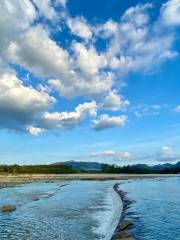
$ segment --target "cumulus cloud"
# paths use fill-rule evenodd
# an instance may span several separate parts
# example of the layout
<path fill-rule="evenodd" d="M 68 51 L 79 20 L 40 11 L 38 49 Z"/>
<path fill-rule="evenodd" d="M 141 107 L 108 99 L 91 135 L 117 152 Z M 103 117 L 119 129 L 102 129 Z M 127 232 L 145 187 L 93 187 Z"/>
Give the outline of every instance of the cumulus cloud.
<path fill-rule="evenodd" d="M 162 18 L 160 15 L 161 24 L 159 24 L 160 20 L 151 23 L 150 18 L 150 11 L 153 5 L 149 4 L 143 4 L 133 7 L 129 8 L 124 14 L 121 19 L 115 31 L 116 31 L 110 39 L 110 43 L 107 49 L 107 59 L 109 60 L 109 64 L 111 68 L 119 72 L 119 74 L 126 74 L 132 71 L 136 72 L 139 71 L 149 71 L 153 68 L 158 64 L 158 65 L 169 59 L 171 59 L 177 56 L 177 53 L 172 49 L 175 38 L 173 31 L 165 34 L 165 28 L 162 23 Z"/>
<path fill-rule="evenodd" d="M 127 108 L 130 104 L 130 102 L 129 101 L 124 99 L 123 96 L 119 95 L 117 91 L 115 89 L 111 91 L 105 96 L 104 102 L 103 102 L 101 107 L 102 107 L 109 110 L 115 111 L 122 110 L 122 111 L 127 109 Z"/>
<path fill-rule="evenodd" d="M 104 56 L 96 52 L 94 47 L 86 48 L 84 44 L 75 42 L 72 47 L 74 54 L 74 58 L 70 57 L 68 51 L 63 49 L 52 40 L 49 36 L 49 34 L 45 28 L 41 25 L 37 25 L 28 29 L 20 41 L 12 42 L 8 48 L 8 55 L 13 63 L 18 63 L 29 71 L 40 77 L 49 78 L 49 83 L 51 87 L 59 92 L 63 96 L 70 98 L 87 95 L 88 96 L 97 95 L 107 91 L 111 88 L 113 81 L 113 74 L 110 72 L 100 70 L 106 66 L 106 60 Z"/>
<path fill-rule="evenodd" d="M 107 150 L 99 152 L 94 152 L 89 155 L 92 157 L 99 157 L 114 156 L 115 155 L 115 151 L 110 150 Z"/>
<path fill-rule="evenodd" d="M 50 129 L 71 129 L 75 127 L 81 123 L 85 118 L 89 116 L 93 117 L 96 116 L 97 112 L 97 106 L 95 101 L 92 101 L 92 102 L 80 104 L 76 107 L 74 112 L 55 112 L 53 113 L 45 112 L 42 117 L 41 122 L 41 126 L 43 126 L 43 128 Z"/>
<path fill-rule="evenodd" d="M 176 105 L 175 112 L 180 113 L 180 105 L 178 105 L 177 107 Z"/>
<path fill-rule="evenodd" d="M 46 92 L 37 90 L 31 86 L 26 87 L 23 83 L 15 74 L 11 73 L 3 73 L 0 77 L 0 124 L 1 128 L 7 128 L 18 129 L 23 130 L 27 124 L 32 123 L 39 115 L 41 113 L 46 110 L 55 102 L 55 98 L 48 95 Z"/>
<path fill-rule="evenodd" d="M 1 34 L 0 39 L 0 44 L 1 48 L 0 55 L 1 60 L 3 63 L 6 62 L 6 57 L 7 53 L 6 52 L 9 45 L 12 41 L 18 39 L 20 33 L 28 28 L 35 19 L 37 15 L 37 13 L 32 3 L 28 0 L 17 0 L 16 3 L 14 1 L 8 0 L 3 0 L 1 1 L 0 14 L 0 30 Z"/>
<path fill-rule="evenodd" d="M 96 31 L 94 32 L 97 34 L 102 34 L 100 35 L 104 38 L 109 38 L 116 34 L 118 30 L 118 23 L 110 19 L 111 20 L 109 20 L 105 23 L 97 27 Z"/>
<path fill-rule="evenodd" d="M 38 10 L 39 15 L 44 16 L 46 19 L 51 20 L 55 19 L 57 16 L 57 14 L 53 6 L 51 5 L 53 5 L 53 1 L 51 0 L 40 0 L 42 1 L 36 0 L 32 0 L 32 2 L 33 2 L 35 6 Z"/>
<path fill-rule="evenodd" d="M 55 9 L 57 8 L 56 7 L 62 6 L 60 7 L 66 8 L 66 6 L 67 0 L 32 0 L 32 2 L 37 10 L 39 16 L 44 18 L 53 22 L 58 20 L 61 16 L 60 11 Z"/>
<path fill-rule="evenodd" d="M 127 9 L 119 21 L 109 19 L 105 22 L 98 25 L 94 26 L 83 17 L 79 16 L 71 17 L 66 8 L 67 0 L 18 0 L 14 1 L 8 0 L 2 0 L 0 11 L 0 32 L 1 30 L 0 43 L 1 48 L 0 57 L 0 109 L 1 113 L 0 120 L 0 128 L 15 128 L 24 129 L 34 135 L 40 133 L 42 129 L 69 129 L 75 126 L 88 116 L 92 116 L 90 108 L 96 109 L 94 99 L 102 102 L 101 106 L 106 110 L 112 110 L 114 111 L 126 109 L 129 103 L 116 89 L 122 87 L 122 80 L 119 76 L 123 76 L 133 71 L 148 71 L 167 60 L 174 58 L 178 54 L 173 50 L 173 46 L 176 39 L 175 28 L 180 23 L 179 14 L 180 0 L 170 0 L 162 6 L 158 20 L 152 20 L 150 12 L 152 8 L 152 4 L 141 4 Z M 60 96 L 69 99 L 81 96 L 92 102 L 90 106 L 86 103 L 82 104 L 87 110 L 81 110 L 77 107 L 73 112 L 49 112 L 49 107 L 56 101 L 50 94 L 54 94 L 54 90 L 58 92 Z M 123 126 L 126 121 L 126 116 L 117 116 L 111 117 L 106 114 L 100 116 L 92 122 L 95 130 L 100 130 L 117 126 Z M 71 33 L 82 39 L 69 37 L 69 42 L 68 47 L 59 40 L 54 37 L 54 28 L 51 27 L 56 24 L 60 27 L 62 14 L 63 16 L 63 23 L 69 28 Z M 33 87 L 23 82 L 15 71 L 20 68 L 28 73 L 30 77 L 34 75 L 38 82 L 33 82 Z M 99 39 L 106 42 L 104 51 L 100 51 L 96 44 Z M 44 89 L 38 89 L 36 86 L 40 85 L 38 81 L 44 81 Z"/>
<path fill-rule="evenodd" d="M 85 75 L 92 76 L 96 74 L 103 68 L 107 65 L 107 62 L 105 56 L 101 54 L 98 54 L 95 48 L 91 46 L 90 48 L 85 47 L 85 45 L 81 43 L 77 43 L 73 44 L 73 49 L 75 52 L 75 56 L 77 60 L 76 63 L 79 68 L 84 74 Z"/>
<path fill-rule="evenodd" d="M 22 35 L 22 39 L 20 41 L 11 43 L 8 50 L 9 58 L 15 63 L 17 63 L 24 67 L 38 76 L 49 77 L 59 75 L 65 77 L 68 70 L 68 52 L 58 46 L 54 41 L 49 38 L 48 33 L 43 27 L 42 25 L 38 25 L 30 28 Z"/>
<path fill-rule="evenodd" d="M 102 115 L 100 115 L 98 119 L 94 120 L 93 121 L 93 128 L 98 131 L 109 128 L 111 128 L 119 126 L 121 127 L 125 125 L 126 121 L 126 117 L 124 115 L 120 116 L 113 116 L 111 117 L 106 114 Z"/>
<path fill-rule="evenodd" d="M 161 14 L 163 23 L 169 26 L 175 26 L 180 25 L 180 0 L 170 0 L 168 1 L 164 4 L 163 5 L 161 9 Z"/>
<path fill-rule="evenodd" d="M 90 28 L 92 28 L 83 17 L 78 17 L 74 18 L 68 17 L 67 20 L 67 24 L 73 34 L 78 36 L 82 38 L 87 40 L 92 38 L 93 32 L 92 34 L 92 29 Z"/>
<path fill-rule="evenodd" d="M 114 75 L 108 72 L 88 78 L 87 79 L 80 76 L 78 76 L 73 72 L 71 73 L 75 76 L 70 80 L 74 80 L 73 82 L 69 84 L 69 85 L 63 82 L 59 79 L 52 79 L 48 81 L 51 88 L 59 92 L 60 95 L 66 97 L 67 99 L 71 99 L 80 96 L 84 96 L 89 98 L 93 98 L 109 90 L 110 90 L 113 81 Z"/>
<path fill-rule="evenodd" d="M 108 33 L 106 37 L 110 37 L 110 43 L 107 47 L 107 51 L 100 54 L 96 49 L 93 40 L 87 48 L 83 42 L 77 42 L 72 44 L 73 56 L 69 51 L 64 49 L 52 39 L 47 29 L 43 25 L 34 26 L 18 35 L 18 39 L 11 40 L 8 50 L 9 61 L 16 63 L 24 67 L 38 76 L 46 78 L 51 78 L 49 81 L 50 85 L 62 95 L 69 98 L 89 94 L 91 96 L 104 93 L 110 89 L 114 82 L 114 71 L 123 72 L 135 71 L 150 68 L 155 64 L 176 56 L 176 53 L 171 50 L 173 44 L 174 38 L 171 33 L 166 36 L 162 35 L 164 31 L 154 31 L 150 23 L 149 11 L 152 7 L 150 3 L 129 8 L 122 17 L 120 23 L 109 20 L 100 26 L 92 28 L 103 29 L 99 33 L 103 31 Z M 27 20 L 22 24 L 31 24 L 41 13 L 48 14 L 47 18 L 53 19 L 56 13 L 53 1 L 49 0 L 38 1 L 34 0 L 34 5 L 27 0 L 22 2 L 28 3 L 32 10 L 28 10 L 29 16 Z M 71 18 L 69 15 L 65 14 L 65 20 L 73 33 L 85 39 L 92 39 L 93 32 L 89 23 L 82 17 Z M 97 38 L 101 37 L 97 33 Z M 68 90 L 69 86 L 71 86 L 71 90 Z M 7 14 L 10 11 L 6 9 Z M 47 9 L 50 11 L 43 11 Z"/>
<path fill-rule="evenodd" d="M 73 42 L 72 48 L 74 55 L 74 59 L 71 59 L 71 67 L 69 67 L 69 71 L 66 71 L 66 76 L 59 75 L 58 74 L 59 78 L 49 80 L 49 83 L 52 88 L 56 90 L 62 95 L 68 98 L 71 98 L 79 96 L 93 97 L 101 94 L 110 90 L 113 83 L 114 74 L 111 72 L 101 70 L 106 66 L 106 59 L 103 54 L 98 54 L 94 47 L 86 47 L 83 43 Z"/>
<path fill-rule="evenodd" d="M 122 152 L 118 152 L 111 150 L 104 150 L 106 151 L 95 152 L 90 154 L 90 157 L 101 157 L 99 158 L 108 157 L 112 157 L 116 159 L 123 160 L 130 160 L 132 157 L 131 153 L 126 151 Z"/>
<path fill-rule="evenodd" d="M 44 131 L 46 130 L 42 128 L 39 128 L 31 126 L 27 126 L 26 129 L 26 131 L 30 133 L 32 135 L 37 136 Z"/>
<path fill-rule="evenodd" d="M 180 153 L 178 153 L 170 146 L 163 146 L 158 154 L 158 160 L 161 161 L 169 162 L 174 161 L 178 161 L 176 160 L 180 159 Z"/>

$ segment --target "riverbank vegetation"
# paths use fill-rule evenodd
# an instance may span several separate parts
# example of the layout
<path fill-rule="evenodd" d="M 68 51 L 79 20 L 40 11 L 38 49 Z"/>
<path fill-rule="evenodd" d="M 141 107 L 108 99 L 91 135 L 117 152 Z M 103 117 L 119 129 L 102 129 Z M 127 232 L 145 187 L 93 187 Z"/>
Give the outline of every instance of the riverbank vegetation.
<path fill-rule="evenodd" d="M 180 162 L 179 162 L 175 164 L 164 164 L 152 166 L 149 166 L 144 164 L 130 165 L 119 167 L 120 166 L 110 165 L 103 165 L 102 170 L 103 173 L 107 173 L 126 174 L 176 174 L 180 173 Z"/>
<path fill-rule="evenodd" d="M 80 164 L 79 162 L 78 167 L 72 166 L 73 165 L 63 163 L 63 164 L 41 165 L 16 165 L 18 164 L 12 165 L 0 165 L 0 174 L 65 174 L 86 173 L 100 173 L 121 174 L 176 174 L 180 173 L 180 162 L 179 162 L 175 164 L 162 164 L 153 166 L 149 166 L 144 164 L 131 165 L 123 166 L 110 165 L 106 164 L 102 164 L 101 168 L 99 168 L 99 164 L 97 170 L 96 168 L 90 169 L 89 167 L 85 169 L 85 164 L 84 162 L 81 169 Z"/>
<path fill-rule="evenodd" d="M 0 165 L 0 173 L 5 174 L 64 174 L 79 173 L 79 170 L 75 169 L 74 170 L 71 166 L 65 165 L 60 165 L 56 166 L 52 165 L 26 165 L 22 166 L 18 165 Z"/>

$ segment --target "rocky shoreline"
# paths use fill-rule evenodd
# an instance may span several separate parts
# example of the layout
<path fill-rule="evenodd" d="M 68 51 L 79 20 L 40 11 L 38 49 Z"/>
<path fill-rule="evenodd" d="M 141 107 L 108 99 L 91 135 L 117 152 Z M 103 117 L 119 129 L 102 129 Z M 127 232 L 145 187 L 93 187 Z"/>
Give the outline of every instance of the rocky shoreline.
<path fill-rule="evenodd" d="M 119 185 L 121 184 L 116 183 L 113 187 L 113 188 L 119 196 L 122 202 L 123 207 L 122 210 L 121 216 L 119 220 L 119 222 L 115 230 L 111 240 L 135 240 L 134 236 L 133 235 L 131 229 L 132 231 L 133 224 L 133 220 L 129 214 L 128 215 L 128 211 L 134 201 L 129 199 L 127 196 L 127 193 L 121 190 L 119 190 Z"/>

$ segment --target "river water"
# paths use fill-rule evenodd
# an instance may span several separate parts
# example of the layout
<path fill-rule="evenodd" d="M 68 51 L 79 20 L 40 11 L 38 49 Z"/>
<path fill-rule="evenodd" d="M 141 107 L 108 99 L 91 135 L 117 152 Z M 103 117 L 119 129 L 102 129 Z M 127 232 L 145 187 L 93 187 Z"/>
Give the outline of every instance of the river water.
<path fill-rule="evenodd" d="M 0 207 L 6 204 L 14 204 L 18 207 L 16 211 L 8 213 L 4 213 L 0 212 L 0 240 L 71 240 L 110 240 L 114 230 L 118 222 L 122 208 L 122 205 L 118 195 L 114 192 L 112 187 L 117 181 L 61 181 L 57 182 L 50 182 L 46 183 L 42 182 L 26 184 L 17 187 L 0 189 Z M 141 180 L 119 181 L 121 183 L 120 188 L 127 192 L 129 197 L 135 200 L 130 210 L 136 218 L 133 232 L 138 240 L 180 240 L 180 178 L 169 178 L 167 179 L 147 179 Z"/>
<path fill-rule="evenodd" d="M 124 191 L 128 192 L 128 196 L 135 201 L 130 210 L 138 218 L 135 222 L 135 227 L 133 230 L 137 240 L 180 240 L 180 176 L 175 178 L 148 179 L 140 180 L 127 181 L 119 187 Z"/>
<path fill-rule="evenodd" d="M 68 240 L 91 240 L 100 239 L 109 240 L 111 237 L 119 219 L 121 211 L 121 201 L 119 201 L 119 196 L 112 190 L 112 182 L 80 181 L 71 181 L 69 182 L 39 183 L 34 183 L 23 185 L 18 187 L 2 189 L 0 191 L 0 206 L 7 204 L 15 204 L 17 208 L 16 212 L 6 213 L 0 213 L 0 240 L 23 240 L 28 239 L 37 240 L 53 240 L 57 239 Z"/>

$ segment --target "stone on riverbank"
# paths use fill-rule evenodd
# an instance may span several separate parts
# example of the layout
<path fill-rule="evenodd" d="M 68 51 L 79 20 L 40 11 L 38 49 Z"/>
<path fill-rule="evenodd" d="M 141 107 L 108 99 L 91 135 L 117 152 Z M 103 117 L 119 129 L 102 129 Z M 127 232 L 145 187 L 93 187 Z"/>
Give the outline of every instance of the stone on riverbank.
<path fill-rule="evenodd" d="M 3 212 L 8 212 L 15 211 L 16 210 L 16 206 L 12 205 L 4 205 L 4 206 L 0 208 L 0 211 Z"/>
<path fill-rule="evenodd" d="M 133 225 L 133 224 L 130 220 L 127 219 L 123 220 L 123 221 L 120 225 L 120 231 L 127 230 L 125 229 L 130 229 Z"/>
<path fill-rule="evenodd" d="M 116 232 L 114 239 L 117 240 L 134 240 L 134 238 L 133 238 L 131 233 L 127 230 L 123 230 L 125 231 L 121 231 L 117 233 Z"/>

